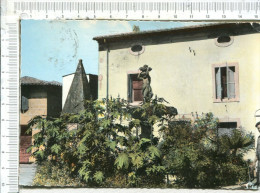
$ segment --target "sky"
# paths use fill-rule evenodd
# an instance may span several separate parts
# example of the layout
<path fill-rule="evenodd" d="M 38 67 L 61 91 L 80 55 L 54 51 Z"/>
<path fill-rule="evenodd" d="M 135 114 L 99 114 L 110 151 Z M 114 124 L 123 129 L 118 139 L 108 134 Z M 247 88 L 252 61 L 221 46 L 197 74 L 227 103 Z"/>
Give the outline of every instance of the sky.
<path fill-rule="evenodd" d="M 62 82 L 62 76 L 75 72 L 79 59 L 82 59 L 86 73 L 98 74 L 98 43 L 92 39 L 96 36 L 115 34 L 132 31 L 134 25 L 138 25 L 141 31 L 172 28 L 190 25 L 196 25 L 199 23 L 194 23 L 155 21 L 117 21 L 95 20 L 21 20 L 21 77 L 25 76 L 29 76 L 43 80 L 50 81 L 57 81 Z"/>

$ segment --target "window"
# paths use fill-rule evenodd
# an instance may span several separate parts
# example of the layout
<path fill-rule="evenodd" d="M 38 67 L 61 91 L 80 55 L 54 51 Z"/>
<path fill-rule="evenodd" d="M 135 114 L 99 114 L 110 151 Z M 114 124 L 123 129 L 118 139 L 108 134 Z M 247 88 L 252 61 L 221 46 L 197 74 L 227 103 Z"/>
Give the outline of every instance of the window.
<path fill-rule="evenodd" d="M 227 43 L 231 41 L 231 40 L 230 36 L 221 36 L 217 38 L 217 42 L 220 43 Z"/>
<path fill-rule="evenodd" d="M 237 122 L 220 122 L 218 126 L 218 136 L 229 135 L 231 135 L 233 130 L 237 128 Z"/>
<path fill-rule="evenodd" d="M 138 79 L 138 74 L 128 74 L 128 101 L 132 103 L 132 102 L 143 101 L 143 97 L 142 92 L 143 81 Z"/>
<path fill-rule="evenodd" d="M 219 47 L 225 47 L 230 46 L 234 41 L 234 37 L 232 36 L 226 35 L 222 35 L 216 38 L 215 39 L 215 45 Z"/>
<path fill-rule="evenodd" d="M 144 51 L 144 45 L 143 45 L 140 43 L 135 43 L 134 45 L 133 43 L 129 49 L 129 52 L 133 55 L 137 56 L 143 53 Z"/>
<path fill-rule="evenodd" d="M 142 45 L 135 45 L 131 47 L 131 51 L 134 52 L 138 52 L 142 51 L 143 47 L 142 49 Z"/>
<path fill-rule="evenodd" d="M 214 102 L 226 102 L 231 101 L 229 102 L 235 101 L 239 101 L 239 96 L 238 87 L 239 89 L 238 80 L 238 64 L 236 63 L 222 63 L 224 64 L 213 65 L 214 86 Z"/>
<path fill-rule="evenodd" d="M 28 98 L 27 98 L 23 96 L 21 98 L 21 110 L 22 112 L 26 112 L 29 108 Z"/>
<path fill-rule="evenodd" d="M 27 131 L 29 129 L 27 125 L 21 125 L 20 128 L 21 128 L 21 132 L 20 135 L 23 136 L 32 136 L 32 132 L 30 131 L 28 134 Z"/>

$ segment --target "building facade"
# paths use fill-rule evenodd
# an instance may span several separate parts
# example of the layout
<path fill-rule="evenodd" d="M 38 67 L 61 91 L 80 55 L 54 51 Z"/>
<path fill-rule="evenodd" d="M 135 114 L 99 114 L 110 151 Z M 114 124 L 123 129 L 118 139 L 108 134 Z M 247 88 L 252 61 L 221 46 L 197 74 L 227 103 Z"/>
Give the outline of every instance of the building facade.
<path fill-rule="evenodd" d="M 220 119 L 220 127 L 223 133 L 238 128 L 257 134 L 255 127 L 254 127 L 259 118 L 256 114 L 260 108 L 260 76 L 258 75 L 260 71 L 260 41 L 259 24 L 255 23 L 222 23 L 220 24 L 214 24 L 180 28 L 152 31 L 137 32 L 95 37 L 94 39 L 99 43 L 99 85 L 98 96 L 100 99 L 109 96 L 115 97 L 119 95 L 134 104 L 139 104 L 142 99 L 141 89 L 142 85 L 142 81 L 137 79 L 137 75 L 140 67 L 146 64 L 153 69 L 150 71 L 151 81 L 151 85 L 154 94 L 167 100 L 170 104 L 178 109 L 179 116 L 185 117 L 211 112 Z M 248 156 L 253 157 L 254 151 Z"/>
<path fill-rule="evenodd" d="M 35 161 L 30 157 L 31 153 L 26 151 L 29 146 L 31 145 L 32 141 L 32 136 L 38 131 L 33 129 L 32 133 L 26 133 L 28 127 L 28 123 L 32 118 L 36 116 L 51 117 L 57 117 L 60 115 L 62 108 L 62 85 L 58 82 L 53 81 L 53 82 L 44 81 L 31 77 L 25 76 L 20 79 L 21 83 L 21 102 L 20 125 L 20 163 L 27 163 Z"/>

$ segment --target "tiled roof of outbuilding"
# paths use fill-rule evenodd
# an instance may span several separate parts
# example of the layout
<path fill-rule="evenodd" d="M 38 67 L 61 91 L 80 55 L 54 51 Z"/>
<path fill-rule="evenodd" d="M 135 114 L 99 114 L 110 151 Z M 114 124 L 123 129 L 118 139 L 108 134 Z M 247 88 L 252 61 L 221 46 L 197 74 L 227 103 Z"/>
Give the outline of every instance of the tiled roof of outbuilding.
<path fill-rule="evenodd" d="M 22 77 L 20 79 L 21 85 L 39 85 L 54 86 L 61 86 L 63 85 L 59 82 L 55 81 L 49 81 L 39 80 L 39 79 L 27 76 Z"/>

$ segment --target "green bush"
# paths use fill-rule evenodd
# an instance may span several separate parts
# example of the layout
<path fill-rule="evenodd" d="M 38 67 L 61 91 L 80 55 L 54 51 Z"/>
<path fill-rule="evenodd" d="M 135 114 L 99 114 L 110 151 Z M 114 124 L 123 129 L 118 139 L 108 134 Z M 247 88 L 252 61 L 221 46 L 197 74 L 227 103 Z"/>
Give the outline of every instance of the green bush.
<path fill-rule="evenodd" d="M 33 136 L 34 141 L 29 150 L 33 150 L 33 154 L 39 166 L 37 178 L 45 178 L 44 182 L 59 180 L 55 177 L 60 168 L 64 168 L 69 178 L 81 179 L 80 181 L 90 187 L 97 187 L 110 186 L 108 181 L 119 176 L 124 176 L 122 182 L 114 183 L 118 185 L 120 184 L 124 187 L 133 187 L 157 184 L 163 183 L 164 175 L 164 167 L 161 162 L 161 155 L 160 151 L 157 147 L 158 143 L 158 139 L 151 135 L 149 138 L 141 138 L 133 134 L 133 129 L 140 130 L 142 122 L 148 122 L 144 125 L 152 130 L 154 124 L 158 123 L 166 111 L 163 111 L 164 107 L 158 104 L 147 103 L 135 109 L 129 107 L 126 101 L 118 99 L 111 99 L 107 101 L 86 101 L 85 106 L 85 110 L 76 114 L 64 114 L 56 119 L 36 117 L 30 121 L 30 130 L 35 127 L 41 131 Z M 160 108 L 162 113 L 156 116 L 151 112 Z M 143 112 L 138 119 L 131 115 L 137 112 Z M 49 176 L 42 171 L 48 168 Z M 40 184 L 37 180 L 35 184 Z"/>
<path fill-rule="evenodd" d="M 249 150 L 253 148 L 254 143 L 254 139 L 252 135 L 247 135 L 237 129 L 232 131 L 231 135 L 226 135 L 218 136 L 218 119 L 214 117 L 212 113 L 208 113 L 203 118 L 195 120 L 193 124 L 189 122 L 181 121 L 170 122 L 169 125 L 161 130 L 164 134 L 164 138 L 161 149 L 164 155 L 163 162 L 166 168 L 168 174 L 176 177 L 175 183 L 180 187 L 191 188 L 214 188 L 222 186 L 231 185 L 235 184 L 239 181 L 248 181 L 248 166 L 247 162 L 243 160 L 243 155 Z"/>
<path fill-rule="evenodd" d="M 86 186 L 86 183 L 83 182 L 79 176 L 72 173 L 71 173 L 70 169 L 65 166 L 61 167 L 57 165 L 54 165 L 50 162 L 46 161 L 44 162 L 43 162 L 37 166 L 37 171 L 36 176 L 35 176 L 33 181 L 33 185 L 38 186 L 66 186 L 79 187 Z"/>
<path fill-rule="evenodd" d="M 253 136 L 245 135 L 236 129 L 231 136 L 217 136 L 218 120 L 211 114 L 207 114 L 201 119 L 197 119 L 194 123 L 172 120 L 177 113 L 176 108 L 164 106 L 162 98 L 156 98 L 137 107 L 130 107 L 126 101 L 119 99 L 114 99 L 99 101 L 86 101 L 85 110 L 75 114 L 64 114 L 55 119 L 49 118 L 36 117 L 30 121 L 30 132 L 34 127 L 41 131 L 33 136 L 34 141 L 29 150 L 33 150 L 33 155 L 36 159 L 38 165 L 37 174 L 34 181 L 35 185 L 64 185 L 97 187 L 167 187 L 210 188 L 226 185 L 233 184 L 240 180 L 247 181 L 247 164 L 241 157 L 250 149 L 253 143 Z M 162 141 L 152 135 L 155 126 L 159 127 L 162 135 Z M 175 176 L 174 184 L 165 183 L 168 175 Z"/>

